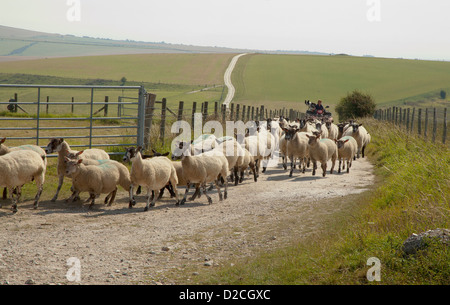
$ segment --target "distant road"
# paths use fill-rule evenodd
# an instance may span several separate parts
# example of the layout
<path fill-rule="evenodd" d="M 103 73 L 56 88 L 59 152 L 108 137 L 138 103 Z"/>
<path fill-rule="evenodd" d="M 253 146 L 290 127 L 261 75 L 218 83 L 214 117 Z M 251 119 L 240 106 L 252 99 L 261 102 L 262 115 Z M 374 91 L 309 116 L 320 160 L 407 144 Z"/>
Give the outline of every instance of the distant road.
<path fill-rule="evenodd" d="M 230 104 L 234 97 L 235 91 L 235 89 L 231 81 L 231 75 L 235 66 L 237 62 L 240 57 L 245 55 L 249 53 L 244 53 L 235 56 L 230 63 L 224 75 L 224 82 L 228 89 L 228 92 L 226 97 L 223 103 L 228 108 Z"/>

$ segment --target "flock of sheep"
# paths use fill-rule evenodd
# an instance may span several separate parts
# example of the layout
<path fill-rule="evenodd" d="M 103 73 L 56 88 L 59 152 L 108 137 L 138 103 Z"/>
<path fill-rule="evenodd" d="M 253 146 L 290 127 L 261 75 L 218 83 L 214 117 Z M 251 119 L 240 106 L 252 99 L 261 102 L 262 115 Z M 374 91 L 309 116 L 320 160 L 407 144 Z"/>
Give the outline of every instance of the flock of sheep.
<path fill-rule="evenodd" d="M 89 192 L 90 209 L 95 203 L 95 199 L 101 194 L 108 194 L 103 203 L 110 205 L 113 203 L 119 186 L 129 192 L 129 209 L 136 204 L 134 188 L 138 188 L 136 194 L 140 193 L 140 186 L 147 188 L 146 212 L 163 195 L 164 189 L 168 189 L 178 205 L 186 202 L 190 187 L 195 186 L 195 193 L 188 199 L 193 200 L 203 192 L 210 204 L 213 200 L 207 193 L 207 185 L 216 186 L 220 200 L 227 199 L 228 179 L 236 185 L 242 182 L 247 169 L 252 170 L 254 182 L 258 179 L 260 167 L 265 171 L 272 161 L 276 167 L 280 156 L 286 171 L 288 158 L 291 166 L 289 175 L 291 177 L 297 162 L 302 172 L 313 163 L 312 175 L 316 174 L 317 162 L 320 162 L 323 176 L 327 175 L 327 161 L 332 160 L 330 172 L 332 175 L 336 160 L 340 160 L 338 172 L 341 172 L 341 162 L 346 163 L 348 173 L 354 159 L 364 154 L 365 147 L 370 141 L 370 135 L 363 126 L 352 121 L 336 125 L 331 121 L 323 122 L 314 118 L 298 120 L 290 122 L 282 117 L 254 123 L 245 135 L 226 136 L 218 138 L 211 134 L 205 134 L 193 141 L 174 143 L 171 161 L 166 155 L 153 151 L 153 155 L 143 155 L 141 147 L 127 147 L 123 162 L 131 162 L 131 171 L 122 163 L 111 159 L 107 153 L 100 149 L 72 150 L 67 142 L 62 138 L 52 138 L 45 150 L 35 145 L 26 145 L 10 148 L 4 144 L 6 138 L 0 139 L 0 187 L 5 187 L 3 198 L 8 190 L 12 203 L 12 211 L 17 213 L 17 204 L 21 195 L 21 186 L 34 180 L 38 186 L 33 208 L 38 207 L 40 197 L 42 193 L 47 165 L 47 154 L 58 153 L 57 170 L 58 186 L 52 201 L 56 201 L 65 177 L 72 178 L 72 195 L 66 201 L 78 200 L 81 192 Z M 185 194 L 180 200 L 176 186 L 186 186 Z M 225 188 L 222 196 L 221 187 Z"/>

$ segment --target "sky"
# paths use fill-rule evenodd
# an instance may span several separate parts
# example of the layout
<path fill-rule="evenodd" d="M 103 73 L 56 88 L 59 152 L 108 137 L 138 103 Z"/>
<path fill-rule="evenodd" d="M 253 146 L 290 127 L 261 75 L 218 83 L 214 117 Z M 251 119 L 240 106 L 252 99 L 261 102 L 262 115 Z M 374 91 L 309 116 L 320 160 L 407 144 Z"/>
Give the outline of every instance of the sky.
<path fill-rule="evenodd" d="M 358 56 L 369 55 L 380 57 L 405 58 L 437 60 L 450 60 L 450 0 L 157 0 L 0 0 L 0 25 L 45 32 L 125 40 L 126 39 L 150 42 L 159 42 L 203 46 L 212 46 L 264 50 L 312 51 L 330 53 L 345 53 Z"/>

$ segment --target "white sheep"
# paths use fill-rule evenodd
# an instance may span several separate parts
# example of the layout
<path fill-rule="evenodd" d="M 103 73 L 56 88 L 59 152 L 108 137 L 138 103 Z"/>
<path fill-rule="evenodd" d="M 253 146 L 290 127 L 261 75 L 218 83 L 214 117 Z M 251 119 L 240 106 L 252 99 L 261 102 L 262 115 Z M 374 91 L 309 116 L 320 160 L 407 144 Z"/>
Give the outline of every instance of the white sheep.
<path fill-rule="evenodd" d="M 352 122 L 354 123 L 351 123 L 343 134 L 343 136 L 352 136 L 356 141 L 358 145 L 357 158 L 361 158 L 360 157 L 361 154 L 363 159 L 365 155 L 365 149 L 371 139 L 371 137 L 367 131 L 362 125 L 363 124 L 359 124 Z"/>
<path fill-rule="evenodd" d="M 65 160 L 72 160 L 82 160 L 83 165 L 95 165 L 99 166 L 105 164 L 110 164 L 117 167 L 119 171 L 119 180 L 118 184 L 126 191 L 128 192 L 130 187 L 131 183 L 130 173 L 127 167 L 121 163 L 117 161 L 109 159 L 105 160 L 86 159 L 82 159 L 84 151 L 76 153 L 69 153 Z M 105 204 L 108 199 L 109 194 L 105 199 Z M 109 205 L 110 205 L 114 202 L 112 200 Z"/>
<path fill-rule="evenodd" d="M 150 197 L 151 191 L 155 192 L 160 190 L 170 182 L 176 197 L 176 203 L 178 206 L 179 202 L 177 187 L 178 180 L 175 168 L 172 162 L 166 157 L 156 157 L 148 159 L 143 159 L 141 155 L 142 147 L 138 146 L 136 150 L 134 147 L 127 148 L 127 154 L 129 159 L 132 163 L 131 172 L 131 184 L 129 192 L 129 196 L 130 200 L 129 207 L 130 208 L 136 204 L 136 202 L 133 196 L 133 190 L 134 186 L 140 185 L 147 188 L 147 204 L 143 211 L 148 211 L 149 207 L 155 206 L 156 196 L 154 196 L 150 204 Z"/>
<path fill-rule="evenodd" d="M 240 168 L 243 164 L 243 159 L 245 154 L 244 150 L 235 138 L 231 137 L 223 137 L 216 139 L 217 143 L 214 150 L 222 152 L 225 156 L 228 162 L 228 167 L 231 172 L 231 181 L 234 181 L 235 185 L 238 185 L 239 179 L 238 173 Z"/>
<path fill-rule="evenodd" d="M 3 144 L 6 140 L 6 138 L 2 138 L 0 141 L 0 155 L 4 155 L 12 151 L 23 150 L 31 150 L 37 152 L 39 155 L 44 156 L 44 163 L 46 167 L 47 165 L 47 160 L 45 151 L 40 147 L 36 145 L 23 145 L 15 147 L 9 147 Z M 3 195 L 3 199 L 7 199 L 7 188 L 4 188 Z"/>
<path fill-rule="evenodd" d="M 357 152 L 358 146 L 356 141 L 353 137 L 349 136 L 346 136 L 339 139 L 340 140 L 335 140 L 338 150 L 338 156 L 339 162 L 338 173 L 342 172 L 341 171 L 341 162 L 344 162 L 343 167 L 343 171 L 345 168 L 345 162 L 347 162 L 347 173 L 349 173 L 350 168 L 352 164 L 352 162 Z"/>
<path fill-rule="evenodd" d="M 21 195 L 21 186 L 33 180 L 35 180 L 37 188 L 37 193 L 35 197 L 34 206 L 35 210 L 37 208 L 45 180 L 46 167 L 44 161 L 45 155 L 41 155 L 31 150 L 20 150 L 14 151 L 0 157 L 0 187 L 7 187 L 9 191 L 12 202 L 12 211 L 17 213 L 17 204 Z M 15 199 L 13 191 L 16 187 L 16 197 Z"/>
<path fill-rule="evenodd" d="M 173 158 L 180 157 L 181 155 L 182 170 L 183 176 L 186 181 L 186 185 L 187 187 L 184 196 L 180 203 L 184 205 L 191 184 L 200 184 L 206 197 L 210 205 L 212 203 L 212 199 L 206 194 L 206 184 L 209 183 L 214 182 L 219 194 L 219 200 L 222 201 L 222 195 L 218 181 L 221 177 L 224 179 L 225 189 L 223 198 L 227 199 L 228 182 L 226 178 L 229 172 L 228 161 L 224 154 L 218 150 L 214 150 L 202 153 L 201 155 L 192 156 L 189 148 L 190 144 L 185 142 L 180 142 L 177 148 L 173 153 Z"/>
<path fill-rule="evenodd" d="M 61 188 L 63 183 L 64 177 L 66 172 L 66 168 L 65 157 L 70 153 L 79 153 L 75 150 L 72 150 L 67 142 L 62 138 L 52 138 L 44 151 L 48 154 L 55 152 L 59 153 L 58 154 L 58 163 L 57 167 L 58 181 L 58 185 L 56 193 L 51 200 L 52 202 L 56 201 Z M 83 153 L 83 159 L 92 159 L 103 160 L 110 159 L 109 155 L 103 150 L 99 149 L 86 149 Z"/>
<path fill-rule="evenodd" d="M 326 127 L 328 131 L 328 138 L 334 141 L 338 139 L 339 129 L 337 125 L 335 124 L 330 120 L 329 120 L 325 122 Z"/>
<path fill-rule="evenodd" d="M 335 142 L 329 139 L 320 139 L 320 133 L 316 133 L 313 135 L 306 135 L 309 139 L 308 143 L 309 147 L 309 155 L 313 163 L 313 170 L 312 175 L 316 175 L 315 174 L 317 167 L 317 161 L 321 162 L 321 166 L 323 171 L 323 178 L 326 175 L 327 161 L 331 159 L 332 163 L 330 174 L 332 174 L 334 169 L 335 164 L 338 154 L 337 146 Z"/>
<path fill-rule="evenodd" d="M 257 182 L 256 165 L 254 159 L 254 158 L 247 149 L 243 148 L 244 152 L 243 162 L 242 163 L 239 168 L 240 172 L 240 176 L 239 181 L 241 184 L 243 181 L 244 175 L 244 171 L 248 168 L 250 168 L 251 169 L 254 176 L 254 181 Z"/>
<path fill-rule="evenodd" d="M 298 159 L 300 160 L 299 168 L 303 173 L 305 172 L 307 160 L 309 156 L 309 151 L 308 142 L 309 140 L 307 136 L 308 135 L 312 136 L 312 133 L 301 132 L 296 128 L 289 129 L 285 129 L 285 137 L 287 141 L 286 156 L 288 156 L 291 161 L 291 168 L 290 172 L 289 177 L 292 177 L 293 171 L 295 167 L 295 160 Z"/>
<path fill-rule="evenodd" d="M 259 129 L 261 130 L 255 134 L 257 135 L 252 135 L 245 137 L 244 142 L 244 146 L 251 154 L 254 158 L 256 163 L 256 167 L 257 175 L 259 175 L 259 169 L 262 165 L 263 169 L 263 173 L 265 172 L 270 158 L 271 158 L 274 153 L 275 149 L 275 141 L 274 137 L 271 133 L 264 129 Z"/>
<path fill-rule="evenodd" d="M 110 197 L 109 206 L 111 205 L 115 198 L 120 179 L 120 173 L 118 167 L 110 163 L 105 163 L 98 165 L 87 165 L 83 164 L 83 159 L 76 160 L 65 157 L 66 167 L 66 175 L 71 176 L 72 178 L 72 185 L 73 195 L 67 200 L 71 201 L 81 192 L 89 192 L 91 202 L 89 208 L 93 208 L 96 198 L 101 194 L 109 194 L 107 198 Z"/>
<path fill-rule="evenodd" d="M 318 120 L 316 120 L 315 126 L 318 132 L 321 133 L 321 139 L 329 138 L 328 137 L 329 133 L 327 128 L 325 124 Z"/>

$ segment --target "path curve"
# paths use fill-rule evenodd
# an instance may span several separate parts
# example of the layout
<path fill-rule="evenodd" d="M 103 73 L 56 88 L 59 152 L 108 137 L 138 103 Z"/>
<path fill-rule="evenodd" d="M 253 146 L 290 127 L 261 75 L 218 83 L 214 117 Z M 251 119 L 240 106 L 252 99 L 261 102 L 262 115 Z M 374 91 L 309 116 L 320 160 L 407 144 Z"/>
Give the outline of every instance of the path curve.
<path fill-rule="evenodd" d="M 231 75 L 238 60 L 241 57 L 248 54 L 249 53 L 244 53 L 242 54 L 236 55 L 231 61 L 224 75 L 224 82 L 228 89 L 228 92 L 226 97 L 223 103 L 228 108 L 230 104 L 234 97 L 235 92 L 235 88 L 232 83 L 231 80 Z"/>

